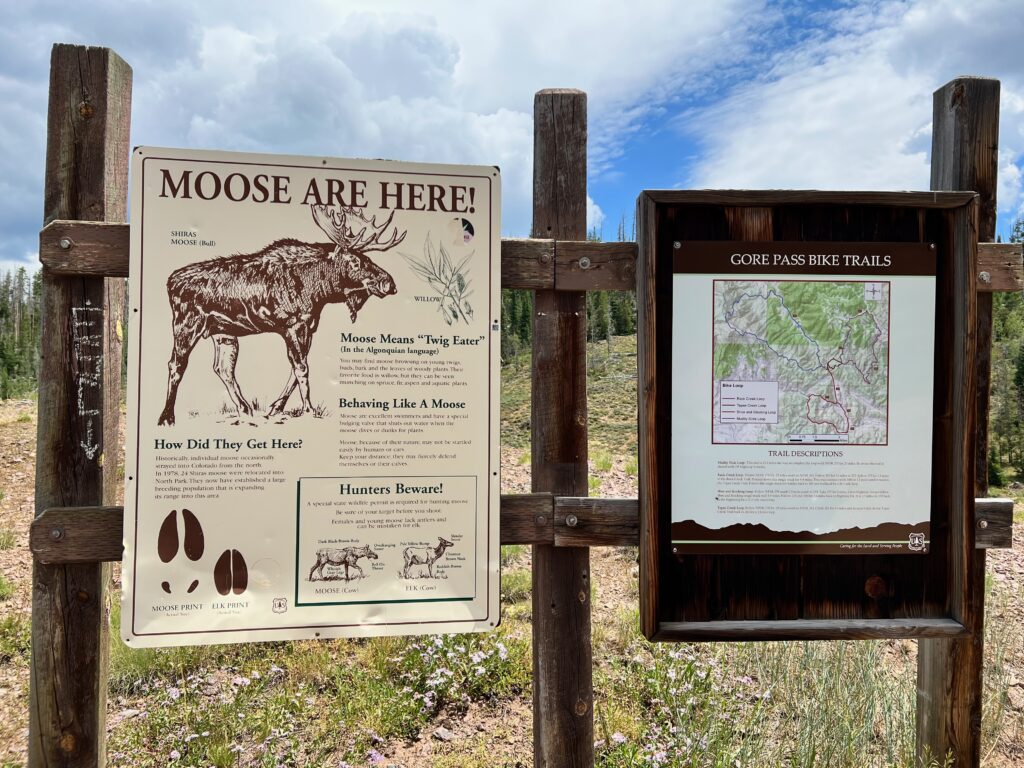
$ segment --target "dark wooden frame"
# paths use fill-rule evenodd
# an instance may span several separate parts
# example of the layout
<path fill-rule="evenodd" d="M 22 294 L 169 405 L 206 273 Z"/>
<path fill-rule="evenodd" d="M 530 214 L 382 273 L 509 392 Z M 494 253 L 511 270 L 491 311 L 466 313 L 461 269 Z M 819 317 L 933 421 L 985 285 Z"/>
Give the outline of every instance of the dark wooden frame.
<path fill-rule="evenodd" d="M 641 625 L 645 635 L 652 640 L 734 640 L 961 637 L 969 633 L 962 621 L 968 610 L 966 583 L 970 550 L 975 546 L 973 466 L 978 199 L 974 192 L 916 193 L 836 192 L 648 191 L 638 198 L 638 261 L 640 456 Z M 673 242 L 690 240 L 761 241 L 935 242 L 937 250 L 934 405 L 932 460 L 932 551 L 927 555 L 695 555 L 676 558 L 670 552 L 671 448 L 670 444 L 672 268 Z"/>

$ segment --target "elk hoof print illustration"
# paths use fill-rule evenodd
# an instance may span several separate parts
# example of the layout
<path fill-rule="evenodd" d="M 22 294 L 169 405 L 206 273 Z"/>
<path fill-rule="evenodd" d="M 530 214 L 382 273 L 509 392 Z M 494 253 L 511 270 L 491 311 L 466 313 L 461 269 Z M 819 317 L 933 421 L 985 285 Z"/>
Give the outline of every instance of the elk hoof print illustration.
<path fill-rule="evenodd" d="M 162 563 L 169 563 L 182 551 L 188 560 L 195 562 L 201 559 L 205 549 L 205 538 L 200 522 L 191 511 L 183 508 L 181 512 L 184 531 L 183 546 L 179 535 L 177 519 L 177 510 L 172 510 L 164 519 L 160 527 L 157 540 L 157 553 Z M 172 587 L 168 581 L 162 581 L 161 588 L 167 594 L 172 594 Z M 195 579 L 186 590 L 190 595 L 198 586 L 199 581 Z"/>
<path fill-rule="evenodd" d="M 365 578 L 365 574 L 357 562 L 361 558 L 376 560 L 378 556 L 368 544 L 357 547 L 333 548 L 322 548 L 317 551 L 317 559 L 310 571 L 307 581 L 328 581 L 342 579 L 347 582 L 357 578 Z M 329 566 L 333 569 L 344 571 L 336 575 L 324 575 L 323 570 L 325 566 Z"/>
<path fill-rule="evenodd" d="M 439 577 L 434 574 L 434 563 L 442 557 L 447 549 L 453 546 L 453 542 L 439 536 L 437 547 L 408 547 L 403 551 L 404 561 L 404 567 L 401 577 L 405 579 L 416 578 L 427 578 L 434 579 Z M 410 575 L 410 569 L 417 568 L 419 575 Z M 426 575 L 423 575 L 425 569 Z"/>
<path fill-rule="evenodd" d="M 245 592 L 248 585 L 248 570 L 246 562 L 242 554 L 234 549 L 226 549 L 217 560 L 214 569 L 214 584 L 219 594 L 225 596 L 231 593 L 239 595 Z"/>
<path fill-rule="evenodd" d="M 214 370 L 225 387 L 238 420 L 254 415 L 253 401 L 244 398 L 235 375 L 240 337 L 270 333 L 283 337 L 291 370 L 286 384 L 265 415 L 268 419 L 286 412 L 285 406 L 297 387 L 301 401 L 300 414 L 311 412 L 308 355 L 324 306 L 344 302 L 355 324 L 359 310 L 372 297 L 385 298 L 398 292 L 393 276 L 376 264 L 368 254 L 390 250 L 401 243 L 408 233 L 392 226 L 394 210 L 382 224 L 353 207 L 334 208 L 322 205 L 309 205 L 314 222 L 330 238 L 330 243 L 311 243 L 288 238 L 275 241 L 256 252 L 196 262 L 175 270 L 168 279 L 167 291 L 172 313 L 173 348 L 169 362 L 166 402 L 157 422 L 160 427 L 174 425 L 177 392 L 197 342 L 210 337 L 214 344 Z"/>

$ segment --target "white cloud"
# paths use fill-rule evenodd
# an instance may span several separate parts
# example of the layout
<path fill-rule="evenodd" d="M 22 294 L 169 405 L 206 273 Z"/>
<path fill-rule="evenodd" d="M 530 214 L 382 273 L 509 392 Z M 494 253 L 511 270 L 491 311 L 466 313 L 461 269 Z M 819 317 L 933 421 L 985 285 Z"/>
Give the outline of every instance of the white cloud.
<path fill-rule="evenodd" d="M 533 94 L 541 88 L 567 86 L 585 89 L 589 96 L 591 175 L 613 172 L 625 140 L 679 91 L 741 59 L 777 15 L 764 9 L 765 0 L 694 0 L 683 15 L 672 0 L 585 3 L 526 0 L 516 4 L 439 1 L 426 6 L 418 0 L 294 0 L 286 5 L 268 0 L 123 4 L 118 0 L 99 0 L 85 5 L 65 0 L 37 0 L 12 7 L 0 35 L 0 93 L 9 109 L 0 132 L 5 200 L 16 201 L 0 214 L 0 256 L 16 260 L 33 246 L 40 221 L 48 52 L 53 41 L 108 45 L 134 68 L 132 143 L 500 165 L 504 175 L 503 231 L 510 234 L 527 234 L 531 216 Z"/>
<path fill-rule="evenodd" d="M 602 229 L 605 215 L 600 206 L 587 194 L 586 203 L 586 227 L 588 232 L 596 229 L 600 234 Z"/>
<path fill-rule="evenodd" d="M 875 189 L 928 189 L 931 122 L 933 91 L 952 78 L 967 73 L 996 77 L 1002 81 L 1000 175 L 997 199 L 1001 214 L 1017 214 L 1024 202 L 1019 164 L 1024 146 L 1024 69 L 1016 52 L 1024 35 L 1024 16 L 1018 3 L 1001 0 L 979 0 L 967 8 L 954 0 L 918 0 L 914 2 L 869 2 L 838 11 L 830 17 L 831 31 L 811 45 L 779 52 L 763 77 L 736 88 L 727 98 L 708 108 L 688 113 L 679 122 L 700 139 L 705 152 L 683 184 L 692 187 Z"/>

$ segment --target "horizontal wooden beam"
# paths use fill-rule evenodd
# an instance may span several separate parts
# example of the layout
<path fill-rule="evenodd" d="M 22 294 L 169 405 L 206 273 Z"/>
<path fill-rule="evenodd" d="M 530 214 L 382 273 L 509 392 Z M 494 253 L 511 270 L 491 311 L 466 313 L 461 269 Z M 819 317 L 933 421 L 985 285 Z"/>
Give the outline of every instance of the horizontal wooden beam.
<path fill-rule="evenodd" d="M 56 564 L 90 563 L 121 560 L 123 532 L 123 507 L 116 506 L 98 507 L 64 507 L 47 509 L 32 522 L 30 529 L 30 549 L 38 561 L 47 565 Z"/>
<path fill-rule="evenodd" d="M 128 277 L 130 230 L 129 224 L 119 223 L 55 220 L 44 227 L 40 232 L 39 257 L 44 267 L 54 274 L 117 277 Z"/>
<path fill-rule="evenodd" d="M 978 292 L 1019 292 L 1024 290 L 1024 262 L 1021 243 L 978 243 Z"/>
<path fill-rule="evenodd" d="M 1012 549 L 1013 513 L 1014 503 L 1012 499 L 1006 498 L 977 498 L 975 502 L 975 513 L 976 549 Z"/>
<path fill-rule="evenodd" d="M 546 239 L 503 238 L 501 242 L 502 287 L 518 289 L 583 291 L 598 290 L 634 291 L 637 248 L 636 242 L 565 241 Z M 57 220 L 47 225 L 40 233 L 40 261 L 53 274 L 127 277 L 130 231 L 129 224 Z M 1021 244 L 980 243 L 978 257 L 978 292 L 1024 291 L 1024 267 Z"/>
<path fill-rule="evenodd" d="M 639 542 L 639 515 L 637 498 L 613 499 L 581 497 L 562 497 L 544 493 L 501 496 L 500 539 L 502 544 L 552 544 L 558 547 L 637 546 Z M 33 521 L 30 531 L 30 549 L 39 561 L 45 564 L 120 561 L 122 552 L 123 507 L 64 507 L 48 509 Z M 976 499 L 976 549 L 1012 548 L 1013 503 L 1011 499 Z"/>
<path fill-rule="evenodd" d="M 940 618 L 933 619 L 908 618 L 902 619 L 816 619 L 686 622 L 661 622 L 654 640 L 695 641 L 745 641 L 790 640 L 883 639 L 937 637 L 965 637 L 969 633 L 960 623 L 952 619 Z"/>
<path fill-rule="evenodd" d="M 633 290 L 637 245 L 633 242 L 562 241 L 550 239 L 503 238 L 501 242 L 502 287 L 541 290 Z M 130 228 L 129 224 L 55 220 L 40 231 L 39 261 L 53 274 L 127 277 L 129 268 Z"/>
<path fill-rule="evenodd" d="M 638 500 L 634 498 L 609 499 L 586 497 L 554 497 L 554 545 L 562 547 L 579 546 L 637 546 L 639 542 L 639 511 Z"/>
<path fill-rule="evenodd" d="M 641 195 L 657 203 L 683 205 L 687 204 L 768 207 L 797 204 L 850 206 L 875 205 L 907 208 L 944 209 L 957 208 L 967 204 L 978 195 L 972 191 L 930 192 L 840 191 L 806 190 L 645 190 Z"/>

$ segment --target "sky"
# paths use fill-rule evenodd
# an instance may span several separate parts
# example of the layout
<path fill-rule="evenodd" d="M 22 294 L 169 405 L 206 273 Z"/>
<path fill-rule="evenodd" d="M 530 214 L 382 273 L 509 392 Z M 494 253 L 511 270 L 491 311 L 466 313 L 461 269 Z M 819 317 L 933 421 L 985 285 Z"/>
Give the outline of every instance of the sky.
<path fill-rule="evenodd" d="M 276 0 L 172 0 L 145 2 L 129 0 L 0 0 L 0 179 L 0 270 L 38 265 L 50 48 L 57 42 L 111 47 L 134 68 L 131 144 L 308 155 L 498 165 L 503 177 L 502 234 L 530 235 L 533 93 L 547 87 L 574 87 L 588 92 L 588 224 L 606 239 L 616 239 L 621 225 L 630 240 L 635 199 L 643 189 L 702 188 L 885 190 L 928 189 L 933 91 L 956 76 L 977 75 L 1001 80 L 998 228 L 1004 239 L 1024 209 L 1024 3 L 1019 0 L 685 0 L 461 2 L 454 0 Z"/>

